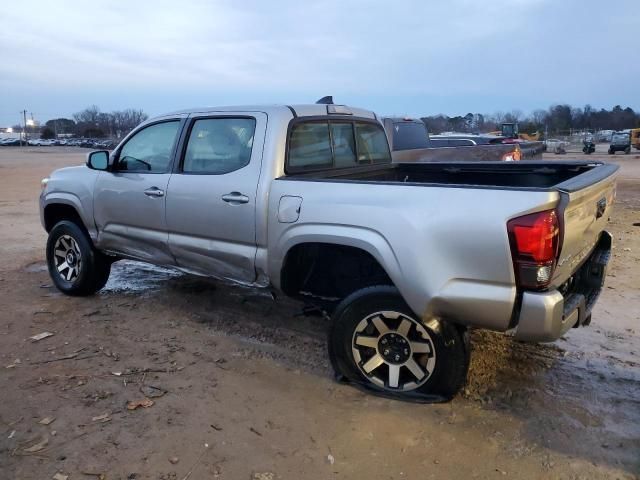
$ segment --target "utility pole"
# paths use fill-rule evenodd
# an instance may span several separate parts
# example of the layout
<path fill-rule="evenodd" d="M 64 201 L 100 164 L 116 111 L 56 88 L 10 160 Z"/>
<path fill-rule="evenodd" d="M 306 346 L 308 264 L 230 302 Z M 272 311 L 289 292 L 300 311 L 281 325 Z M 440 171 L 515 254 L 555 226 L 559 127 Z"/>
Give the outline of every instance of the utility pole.
<path fill-rule="evenodd" d="M 23 136 L 24 138 L 25 147 L 27 144 L 26 124 L 26 117 L 27 111 L 26 109 L 20 112 L 22 114 L 23 118 L 23 134 L 21 138 L 21 145 L 22 147 Z"/>

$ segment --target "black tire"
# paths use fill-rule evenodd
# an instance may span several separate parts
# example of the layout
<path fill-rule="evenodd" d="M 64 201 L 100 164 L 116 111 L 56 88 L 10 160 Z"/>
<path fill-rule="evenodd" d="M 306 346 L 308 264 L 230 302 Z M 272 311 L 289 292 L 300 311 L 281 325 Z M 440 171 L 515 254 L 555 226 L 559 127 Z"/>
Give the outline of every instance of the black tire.
<path fill-rule="evenodd" d="M 628 146 L 624 151 L 625 154 L 630 154 L 631 150 L 630 146 L 629 148 Z"/>
<path fill-rule="evenodd" d="M 423 322 L 412 312 L 395 287 L 389 286 L 375 286 L 361 289 L 348 296 L 337 307 L 332 318 L 332 325 L 329 336 L 329 354 L 337 379 L 349 382 L 380 395 L 406 400 L 425 402 L 448 401 L 462 388 L 466 381 L 470 358 L 469 340 L 466 329 L 444 321 Z M 381 319 L 388 330 L 385 334 L 373 323 Z M 414 372 L 415 362 L 424 375 L 421 380 Z M 384 361 L 367 374 L 365 370 L 380 360 Z M 408 329 L 403 330 L 402 325 L 407 319 L 410 323 Z M 359 346 L 360 341 L 369 342 L 369 346 Z M 402 357 L 396 355 L 399 346 Z M 407 355 L 407 342 L 410 347 Z"/>
<path fill-rule="evenodd" d="M 103 288 L 109 277 L 112 261 L 94 248 L 87 233 L 75 223 L 70 221 L 61 221 L 55 225 L 49 234 L 46 249 L 47 263 L 50 276 L 56 287 L 65 294 L 75 296 L 84 296 L 91 295 Z M 75 260 L 71 263 L 68 256 L 72 256 Z M 67 255 L 55 254 L 65 251 Z M 62 263 L 67 264 L 67 268 L 63 267 Z M 77 270 L 71 270 L 77 266 Z"/>
<path fill-rule="evenodd" d="M 608 154 L 613 155 L 615 154 L 615 150 L 614 150 L 610 148 L 608 151 Z"/>

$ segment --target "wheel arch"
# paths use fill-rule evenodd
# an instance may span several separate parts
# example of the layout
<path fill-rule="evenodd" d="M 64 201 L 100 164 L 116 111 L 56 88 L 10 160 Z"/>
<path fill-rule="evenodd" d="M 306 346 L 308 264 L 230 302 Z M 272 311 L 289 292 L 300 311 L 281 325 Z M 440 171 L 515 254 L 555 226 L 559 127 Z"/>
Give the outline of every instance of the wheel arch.
<path fill-rule="evenodd" d="M 81 214 L 82 210 L 80 200 L 69 194 L 60 194 L 53 197 L 48 197 L 44 204 L 42 212 L 42 223 L 48 234 L 54 226 L 59 222 L 65 220 L 74 222 L 88 234 L 92 242 L 95 240 L 95 231 Z"/>
<path fill-rule="evenodd" d="M 396 280 L 401 279 L 401 270 L 397 257 L 384 237 L 376 232 L 360 228 L 327 226 L 331 233 L 319 233 L 317 227 L 312 231 L 306 225 L 298 229 L 290 229 L 288 237 L 281 243 L 273 282 L 288 295 L 294 296 L 306 285 L 319 286 L 312 276 L 328 277 L 332 281 L 342 281 L 344 284 L 338 285 L 339 295 L 323 295 L 336 296 L 341 299 L 358 289 L 373 284 L 387 284 L 397 286 Z M 352 285 L 344 285 L 345 276 L 341 274 L 353 271 Z"/>

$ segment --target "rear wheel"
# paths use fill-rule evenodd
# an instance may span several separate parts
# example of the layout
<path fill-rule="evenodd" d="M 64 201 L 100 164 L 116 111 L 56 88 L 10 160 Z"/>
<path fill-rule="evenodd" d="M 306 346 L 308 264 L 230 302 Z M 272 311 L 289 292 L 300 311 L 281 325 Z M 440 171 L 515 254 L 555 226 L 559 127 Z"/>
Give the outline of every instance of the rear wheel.
<path fill-rule="evenodd" d="M 469 362 L 469 348 L 466 332 L 450 323 L 434 320 L 424 323 L 413 313 L 394 287 L 386 286 L 363 288 L 343 300 L 334 313 L 329 345 L 330 356 L 337 375 L 342 378 L 380 394 L 409 399 L 439 401 L 451 399 L 465 383 Z"/>
<path fill-rule="evenodd" d="M 631 148 L 630 147 L 626 147 L 624 151 L 625 154 L 630 154 L 631 150 Z"/>
<path fill-rule="evenodd" d="M 49 234 L 46 251 L 48 268 L 51 279 L 59 290 L 68 295 L 83 296 L 90 295 L 103 288 L 109 277 L 112 261 L 94 248 L 86 232 L 76 224 L 70 221 L 61 221 L 53 227 Z"/>
<path fill-rule="evenodd" d="M 611 148 L 609 148 L 608 153 L 608 154 L 612 155 L 615 154 L 615 150 Z"/>

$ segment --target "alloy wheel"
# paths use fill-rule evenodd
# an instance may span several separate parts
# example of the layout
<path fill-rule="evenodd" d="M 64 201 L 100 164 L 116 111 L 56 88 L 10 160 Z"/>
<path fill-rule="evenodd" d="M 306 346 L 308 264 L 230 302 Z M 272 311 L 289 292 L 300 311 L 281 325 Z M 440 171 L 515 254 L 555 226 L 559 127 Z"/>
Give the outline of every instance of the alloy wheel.
<path fill-rule="evenodd" d="M 366 378 L 378 386 L 391 391 L 409 391 L 418 388 L 428 380 L 435 368 L 436 356 L 433 341 L 427 330 L 421 323 L 406 315 L 393 311 L 381 311 L 368 316 L 358 323 L 352 339 L 352 354 L 359 369 Z"/>
<path fill-rule="evenodd" d="M 61 278 L 66 281 L 71 282 L 75 281 L 78 277 L 81 271 L 82 265 L 82 256 L 78 244 L 74 238 L 69 235 L 61 235 L 56 241 L 54 248 L 54 260 L 56 269 Z"/>

